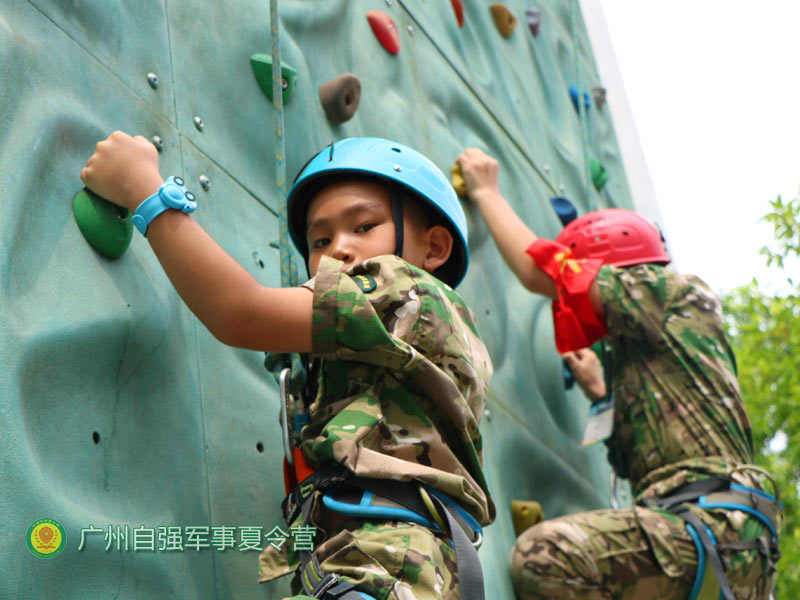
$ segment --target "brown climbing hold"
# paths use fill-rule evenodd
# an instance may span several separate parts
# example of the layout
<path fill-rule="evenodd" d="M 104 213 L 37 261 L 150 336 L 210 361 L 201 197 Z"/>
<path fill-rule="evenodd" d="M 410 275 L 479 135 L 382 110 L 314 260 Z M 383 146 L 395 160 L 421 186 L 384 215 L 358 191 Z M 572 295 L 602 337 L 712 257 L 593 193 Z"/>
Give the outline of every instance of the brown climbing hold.
<path fill-rule="evenodd" d="M 463 27 L 464 21 L 463 5 L 462 0 L 451 0 L 451 2 L 457 21 L 459 28 Z"/>
<path fill-rule="evenodd" d="M 503 36 L 507 38 L 512 34 L 516 25 L 516 18 L 504 4 L 498 3 L 490 5 L 490 8 L 493 18 L 498 29 Z"/>
<path fill-rule="evenodd" d="M 332 80 L 320 85 L 319 94 L 321 104 L 329 121 L 333 125 L 338 125 L 347 121 L 354 115 L 358 107 L 361 91 L 360 79 L 352 73 L 344 73 Z"/>
<path fill-rule="evenodd" d="M 540 504 L 534 501 L 511 500 L 511 505 L 512 519 L 516 535 L 518 536 L 529 528 L 544 520 L 544 513 Z"/>
<path fill-rule="evenodd" d="M 391 54 L 395 55 L 399 53 L 400 49 L 400 40 L 397 27 L 393 20 L 389 15 L 378 10 L 369 10 L 367 13 L 367 19 L 375 35 L 383 47 Z"/>
<path fill-rule="evenodd" d="M 602 109 L 606 101 L 606 88 L 600 86 L 596 86 L 592 88 L 592 95 L 596 105 L 598 109 Z"/>

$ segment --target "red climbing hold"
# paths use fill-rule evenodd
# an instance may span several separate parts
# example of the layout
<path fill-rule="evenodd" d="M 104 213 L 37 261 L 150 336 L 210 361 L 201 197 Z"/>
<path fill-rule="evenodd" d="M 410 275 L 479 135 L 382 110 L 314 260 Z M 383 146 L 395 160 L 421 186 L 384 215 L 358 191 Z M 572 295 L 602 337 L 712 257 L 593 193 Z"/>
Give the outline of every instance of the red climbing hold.
<path fill-rule="evenodd" d="M 377 10 L 369 10 L 367 13 L 367 18 L 375 35 L 384 48 L 392 55 L 398 54 L 400 50 L 400 42 L 398 30 L 392 18 L 387 14 Z"/>
<path fill-rule="evenodd" d="M 452 7 L 455 13 L 459 28 L 463 27 L 464 21 L 463 5 L 462 0 L 451 0 Z"/>

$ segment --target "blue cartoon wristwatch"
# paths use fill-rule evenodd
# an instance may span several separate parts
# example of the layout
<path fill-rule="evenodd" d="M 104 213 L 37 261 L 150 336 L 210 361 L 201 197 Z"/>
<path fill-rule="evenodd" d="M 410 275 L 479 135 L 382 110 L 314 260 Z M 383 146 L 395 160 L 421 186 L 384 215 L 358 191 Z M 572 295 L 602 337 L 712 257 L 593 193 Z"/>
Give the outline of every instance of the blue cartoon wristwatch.
<path fill-rule="evenodd" d="M 158 192 L 149 197 L 138 206 L 133 217 L 133 223 L 142 235 L 146 235 L 147 229 L 151 221 L 163 212 L 169 209 L 175 209 L 187 214 L 194 212 L 197 207 L 194 194 L 186 190 L 184 179 L 171 175 L 159 188 Z"/>

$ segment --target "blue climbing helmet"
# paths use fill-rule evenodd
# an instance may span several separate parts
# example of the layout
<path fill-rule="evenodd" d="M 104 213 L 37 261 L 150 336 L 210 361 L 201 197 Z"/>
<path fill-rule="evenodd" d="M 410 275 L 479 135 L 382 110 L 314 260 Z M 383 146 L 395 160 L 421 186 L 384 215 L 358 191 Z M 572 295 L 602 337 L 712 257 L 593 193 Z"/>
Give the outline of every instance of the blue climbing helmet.
<path fill-rule="evenodd" d="M 429 159 L 410 147 L 385 139 L 370 137 L 345 139 L 331 144 L 312 157 L 300 171 L 296 177 L 287 199 L 288 226 L 292 241 L 307 263 L 309 255 L 306 239 L 306 221 L 308 207 L 314 195 L 325 186 L 350 179 L 378 180 L 386 183 L 390 193 L 396 237 L 395 255 L 403 255 L 403 213 L 402 192 L 408 192 L 441 217 L 453 236 L 453 249 L 447 262 L 433 274 L 452 287 L 456 287 L 464 277 L 469 261 L 467 224 L 464 212 L 448 179 Z"/>

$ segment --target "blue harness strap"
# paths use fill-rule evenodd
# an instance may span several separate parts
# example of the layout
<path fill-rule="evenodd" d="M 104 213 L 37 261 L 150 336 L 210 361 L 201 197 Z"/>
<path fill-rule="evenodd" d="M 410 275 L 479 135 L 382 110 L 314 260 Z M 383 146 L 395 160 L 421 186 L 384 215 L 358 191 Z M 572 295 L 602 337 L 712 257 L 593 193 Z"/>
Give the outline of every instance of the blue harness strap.
<path fill-rule="evenodd" d="M 697 591 L 697 596 L 690 595 L 690 600 L 713 600 L 717 596 L 726 600 L 736 600 L 727 581 L 724 568 L 717 547 L 717 542 L 709 528 L 688 510 L 678 513 L 686 522 L 687 529 L 692 537 L 698 550 L 698 567 L 692 591 L 692 595 Z M 716 579 L 716 587 L 710 581 L 708 566 L 710 562 Z M 699 595 L 701 591 L 707 592 L 705 597 Z M 701 553 L 704 565 L 701 571 Z"/>
<path fill-rule="evenodd" d="M 324 506 L 330 511 L 359 518 L 396 520 L 415 523 L 446 535 L 454 549 L 460 596 L 463 600 L 484 600 L 482 568 L 476 550 L 482 539 L 482 529 L 476 519 L 445 494 L 427 486 L 419 487 L 413 482 L 355 477 L 340 466 L 327 472 L 316 472 L 298 485 L 283 503 L 284 515 L 290 524 L 301 514 L 303 525 L 308 523 L 314 500 L 314 491 L 318 491 Z M 355 594 L 360 594 L 348 580 L 335 573 L 324 573 L 312 552 L 300 551 L 300 581 L 306 594 L 314 598 L 350 600 L 360 600 Z M 369 595 L 361 594 L 369 600 Z"/>
<path fill-rule="evenodd" d="M 354 477 L 341 484 L 335 485 L 325 490 L 322 500 L 325 507 L 333 512 L 359 518 L 378 519 L 388 519 L 415 523 L 436 531 L 442 530 L 437 521 L 431 519 L 430 510 L 421 501 L 419 493 L 412 483 L 390 480 L 377 480 Z M 483 530 L 475 518 L 445 494 L 426 485 L 422 485 L 426 492 L 442 503 L 447 511 L 452 513 L 460 527 L 476 545 L 483 535 Z"/>
<path fill-rule="evenodd" d="M 775 564 L 780 557 L 776 517 L 782 506 L 773 496 L 760 490 L 735 484 L 728 479 L 715 476 L 686 485 L 667 496 L 648 501 L 658 507 L 671 511 L 686 521 L 686 528 L 696 547 L 698 559 L 697 574 L 688 600 L 736 600 L 729 586 L 719 549 L 735 550 L 758 549 L 769 562 L 769 569 L 774 570 Z M 757 519 L 769 532 L 769 539 L 761 538 L 723 545 L 719 545 L 711 529 L 689 510 L 691 505 L 707 510 L 718 509 L 741 511 Z"/>
<path fill-rule="evenodd" d="M 692 589 L 689 596 L 689 600 L 718 600 L 720 593 L 720 587 L 716 577 L 711 569 L 707 569 L 707 562 L 706 551 L 694 526 L 687 522 L 686 527 L 687 531 L 690 535 L 695 545 L 698 558 L 697 572 Z M 713 534 L 709 529 L 708 532 L 713 539 Z"/>
<path fill-rule="evenodd" d="M 353 503 L 342 499 L 338 493 L 340 489 L 333 489 L 325 492 L 323 496 L 323 504 L 329 510 L 336 513 L 354 517 L 373 519 L 388 519 L 415 523 L 431 529 L 439 530 L 438 525 L 418 512 L 397 506 L 389 506 L 375 503 L 376 498 L 372 492 L 359 490 L 359 499 Z"/>

